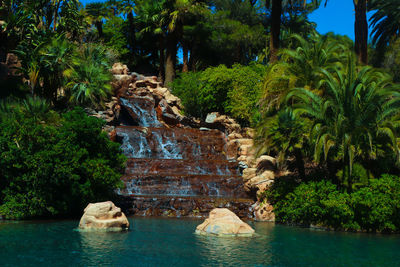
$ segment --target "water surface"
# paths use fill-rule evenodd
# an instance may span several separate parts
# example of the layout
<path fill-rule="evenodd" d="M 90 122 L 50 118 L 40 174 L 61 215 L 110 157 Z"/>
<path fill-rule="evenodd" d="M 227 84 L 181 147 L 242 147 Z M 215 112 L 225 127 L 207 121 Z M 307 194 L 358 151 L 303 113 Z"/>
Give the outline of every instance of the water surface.
<path fill-rule="evenodd" d="M 98 233 L 73 231 L 79 221 L 29 222 L 0 222 L 0 266 L 352 266 L 400 266 L 400 236 L 327 232 L 265 223 L 250 223 L 259 235 L 252 238 L 223 238 L 198 236 L 193 233 L 200 220 L 149 218 L 129 218 L 132 224 L 131 231 L 123 233 Z"/>

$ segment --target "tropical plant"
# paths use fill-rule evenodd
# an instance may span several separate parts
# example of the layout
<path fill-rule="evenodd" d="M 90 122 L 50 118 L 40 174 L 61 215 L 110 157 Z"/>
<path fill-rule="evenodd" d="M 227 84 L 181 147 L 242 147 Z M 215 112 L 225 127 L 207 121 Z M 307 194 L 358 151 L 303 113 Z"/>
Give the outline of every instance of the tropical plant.
<path fill-rule="evenodd" d="M 287 100 L 291 102 L 295 115 L 310 118 L 313 122 L 310 138 L 314 141 L 314 159 L 319 163 L 322 158 L 328 161 L 333 160 L 342 160 L 343 175 L 349 178 L 347 185 L 348 190 L 352 191 L 352 169 L 354 161 L 374 159 L 381 153 L 385 154 L 391 151 L 398 157 L 399 151 L 396 137 L 399 124 L 397 116 L 400 103 L 399 89 L 392 85 L 390 76 L 369 66 L 358 68 L 354 57 L 350 54 L 348 61 L 344 69 L 337 68 L 331 73 L 325 70 L 321 70 L 322 77 L 320 85 L 324 87 L 324 93 L 319 95 L 304 88 L 295 88 L 287 95 Z"/>
<path fill-rule="evenodd" d="M 321 76 L 321 69 L 331 70 L 336 67 L 340 67 L 345 55 L 346 47 L 342 45 L 328 35 L 322 36 L 315 33 L 307 40 L 296 34 L 291 36 L 299 46 L 295 49 L 282 49 L 279 54 L 282 60 L 270 66 L 265 74 L 263 89 L 264 94 L 261 100 L 261 104 L 266 111 L 275 108 L 279 108 L 283 102 L 287 93 L 292 89 L 296 87 L 303 87 L 310 90 L 314 90 L 318 87 Z"/>
<path fill-rule="evenodd" d="M 392 41 L 393 41 L 393 37 L 398 37 L 400 33 L 400 14 L 399 5 L 398 1 L 394 0 L 384 0 L 386 1 L 378 0 L 372 0 L 368 2 L 368 9 L 375 11 L 372 15 L 370 19 L 372 30 L 371 35 L 373 35 L 372 42 L 379 46 L 385 46 Z"/>
<path fill-rule="evenodd" d="M 281 25 L 282 21 L 282 14 L 287 6 L 289 11 L 291 7 L 301 4 L 305 10 L 312 10 L 318 7 L 320 0 L 313 0 L 308 5 L 306 0 L 266 0 L 265 2 L 267 8 L 271 8 L 271 17 L 270 40 L 270 47 L 269 45 L 270 53 L 270 61 L 274 63 L 278 60 L 278 50 L 280 46 Z"/>
<path fill-rule="evenodd" d="M 278 163 L 281 167 L 285 166 L 285 162 L 288 157 L 295 156 L 297 169 L 301 178 L 305 179 L 304 158 L 304 151 L 306 151 L 307 141 L 307 121 L 295 116 L 291 109 L 286 109 L 278 112 L 278 114 L 274 116 L 263 118 L 257 126 L 257 130 L 255 140 L 255 145 L 257 149 L 257 155 L 261 155 L 267 153 L 273 153 L 277 155 Z"/>
<path fill-rule="evenodd" d="M 102 106 L 107 97 L 111 95 L 111 91 L 112 89 L 110 83 L 112 79 L 112 75 L 109 71 L 111 63 L 107 57 L 107 49 L 101 46 L 89 44 L 77 51 L 72 61 L 72 66 L 68 71 L 68 81 L 66 85 L 66 93 L 69 97 L 69 101 L 78 105 L 83 105 L 87 104 L 96 107 Z"/>
<path fill-rule="evenodd" d="M 88 117 L 82 109 L 76 109 L 63 115 L 56 124 L 50 124 L 28 117 L 14 109 L 13 115 L 0 121 L 0 170 L 0 215 L 12 219 L 19 219 L 46 216 L 69 216 L 79 214 L 88 202 L 106 200 L 114 195 L 114 190 L 122 185 L 120 178 L 124 167 L 125 158 L 120 151 L 119 144 L 111 142 L 106 133 L 102 132 L 101 128 L 105 122 L 93 117 Z"/>
<path fill-rule="evenodd" d="M 367 4 L 368 0 L 353 0 L 354 7 L 355 13 L 355 22 L 354 26 L 355 32 L 355 51 L 358 57 L 359 62 L 366 64 L 368 63 L 368 33 L 367 10 Z M 325 7 L 326 5 L 329 0 L 325 0 Z"/>
<path fill-rule="evenodd" d="M 91 2 L 93 3 L 88 3 L 85 8 L 86 14 L 89 24 L 94 24 L 97 30 L 98 36 L 101 40 L 104 37 L 103 32 L 103 20 L 109 17 L 110 15 L 110 11 L 107 7 L 105 3 L 101 2 Z"/>

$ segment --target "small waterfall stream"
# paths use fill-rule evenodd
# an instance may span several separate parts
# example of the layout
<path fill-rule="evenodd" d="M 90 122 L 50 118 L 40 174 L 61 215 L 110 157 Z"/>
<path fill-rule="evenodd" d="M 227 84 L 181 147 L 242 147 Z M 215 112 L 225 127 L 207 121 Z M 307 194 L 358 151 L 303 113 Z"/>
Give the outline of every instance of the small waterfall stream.
<path fill-rule="evenodd" d="M 135 121 L 137 125 L 133 126 L 120 126 L 116 128 L 116 134 L 125 155 L 129 158 L 123 179 L 127 187 L 119 193 L 133 199 L 133 213 L 141 215 L 172 215 L 179 216 L 187 214 L 193 214 L 197 210 L 206 210 L 218 205 L 234 205 L 238 199 L 247 197 L 243 189 L 243 182 L 239 172 L 237 162 L 231 162 L 227 160 L 225 135 L 217 130 L 201 131 L 197 129 L 177 127 L 173 128 L 165 127 L 157 118 L 157 113 L 154 108 L 148 107 L 155 104 L 144 97 L 127 100 L 121 97 L 121 104 Z"/>

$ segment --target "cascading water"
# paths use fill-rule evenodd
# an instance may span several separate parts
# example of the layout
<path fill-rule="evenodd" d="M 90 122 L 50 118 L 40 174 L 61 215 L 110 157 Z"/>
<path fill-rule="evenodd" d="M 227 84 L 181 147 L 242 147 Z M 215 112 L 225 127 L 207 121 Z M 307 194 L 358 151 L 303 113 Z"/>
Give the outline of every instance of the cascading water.
<path fill-rule="evenodd" d="M 117 137 L 122 144 L 121 148 L 125 155 L 129 158 L 124 178 L 126 188 L 120 191 L 120 194 L 133 198 L 133 213 L 141 215 L 163 215 L 172 213 L 178 216 L 187 214 L 196 215 L 196 210 L 202 211 L 209 210 L 224 203 L 229 207 L 233 205 L 240 205 L 243 210 L 245 206 L 238 198 L 246 197 L 243 187 L 243 181 L 239 174 L 237 163 L 228 161 L 226 157 L 226 146 L 225 135 L 218 130 L 202 131 L 198 129 L 176 127 L 172 128 L 164 126 L 157 117 L 157 113 L 154 108 L 154 101 L 144 95 L 133 98 L 120 98 L 121 104 L 135 123 L 135 126 L 120 126 L 116 128 Z"/>

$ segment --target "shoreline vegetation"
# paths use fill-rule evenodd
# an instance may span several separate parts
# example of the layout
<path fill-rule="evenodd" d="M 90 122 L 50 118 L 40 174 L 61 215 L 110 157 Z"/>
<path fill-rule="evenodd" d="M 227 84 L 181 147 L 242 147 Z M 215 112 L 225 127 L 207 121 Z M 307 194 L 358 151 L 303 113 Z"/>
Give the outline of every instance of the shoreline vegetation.
<path fill-rule="evenodd" d="M 254 147 L 258 156 L 267 155 L 276 159 L 278 176 L 272 185 L 253 197 L 261 202 L 273 205 L 277 223 L 315 225 L 338 230 L 395 233 L 400 231 L 400 20 L 397 0 L 354 0 L 356 17 L 355 42 L 347 37 L 330 33 L 322 35 L 317 32 L 315 23 L 309 21 L 308 15 L 327 1 L 142 0 L 115 0 L 94 2 L 84 6 L 79 0 L 41 1 L 4 0 L 0 2 L 0 219 L 48 218 L 78 216 L 89 202 L 113 200 L 115 190 L 121 188 L 126 159 L 117 143 L 112 141 L 102 129 L 107 122 L 88 115 L 89 111 L 108 112 L 106 104 L 115 94 L 111 85 L 113 77 L 110 71 L 114 63 L 121 62 L 139 73 L 153 75 L 182 101 L 185 115 L 204 120 L 211 111 L 231 116 L 244 127 L 255 128 Z M 374 11 L 372 18 L 367 22 L 366 11 Z M 368 23 L 371 29 L 370 40 L 368 44 Z"/>

